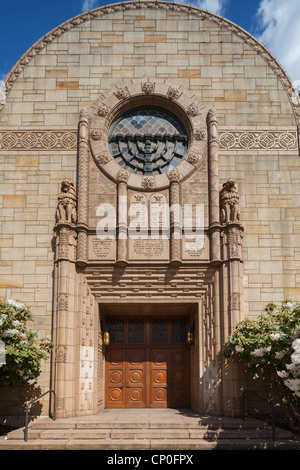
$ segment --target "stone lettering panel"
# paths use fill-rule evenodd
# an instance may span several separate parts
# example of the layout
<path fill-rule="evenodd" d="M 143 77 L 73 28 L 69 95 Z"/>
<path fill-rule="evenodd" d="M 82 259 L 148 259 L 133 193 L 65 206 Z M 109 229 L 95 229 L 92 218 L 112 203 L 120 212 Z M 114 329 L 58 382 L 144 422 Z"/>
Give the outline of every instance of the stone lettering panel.
<path fill-rule="evenodd" d="M 113 238 L 101 239 L 96 236 L 90 236 L 88 244 L 88 254 L 89 260 L 106 261 L 115 261 L 116 257 L 116 242 Z"/>

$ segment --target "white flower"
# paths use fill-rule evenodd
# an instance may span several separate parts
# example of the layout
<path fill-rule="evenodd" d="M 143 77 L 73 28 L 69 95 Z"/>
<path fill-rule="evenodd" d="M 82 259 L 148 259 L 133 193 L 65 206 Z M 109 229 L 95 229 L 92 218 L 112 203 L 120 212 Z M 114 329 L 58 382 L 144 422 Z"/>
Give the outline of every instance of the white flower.
<path fill-rule="evenodd" d="M 260 349 L 255 349 L 254 352 L 255 356 L 260 357 L 262 357 L 265 353 L 264 349 L 262 348 L 258 348 Z"/>
<path fill-rule="evenodd" d="M 21 322 L 17 320 L 13 320 L 15 321 L 12 321 L 13 326 L 17 327 L 18 326 L 22 323 Z"/>
<path fill-rule="evenodd" d="M 19 330 L 15 329 L 8 329 L 1 335 L 5 337 L 9 336 L 13 336 L 17 334 L 19 334 Z"/>
<path fill-rule="evenodd" d="M 273 340 L 276 340 L 280 338 L 280 333 L 273 333 L 275 334 L 270 334 L 270 338 Z"/>
<path fill-rule="evenodd" d="M 17 301 L 15 301 L 12 299 L 8 299 L 7 301 L 8 305 L 9 305 L 16 308 L 17 309 L 22 309 L 26 308 L 24 304 Z"/>
<path fill-rule="evenodd" d="M 300 339 L 296 338 L 298 339 L 295 339 L 292 343 L 292 348 L 298 353 L 300 353 Z"/>
<path fill-rule="evenodd" d="M 283 370 L 281 371 L 277 371 L 277 375 L 282 378 L 287 378 L 288 376 L 287 372 Z"/>
<path fill-rule="evenodd" d="M 244 350 L 245 349 L 241 346 L 237 345 L 235 347 L 235 351 L 238 352 L 243 352 Z"/>
<path fill-rule="evenodd" d="M 295 353 L 291 355 L 291 359 L 293 364 L 300 364 L 300 355 L 299 353 Z"/>
<path fill-rule="evenodd" d="M 286 306 L 288 309 L 292 309 L 293 307 L 293 306 L 292 302 L 288 302 L 287 301 Z"/>
<path fill-rule="evenodd" d="M 286 350 L 283 350 L 275 353 L 275 358 L 280 360 L 281 359 L 285 356 L 287 352 Z"/>
<path fill-rule="evenodd" d="M 284 383 L 290 390 L 295 391 L 300 391 L 300 380 L 298 379 L 288 379 L 284 381 Z"/>
<path fill-rule="evenodd" d="M 295 338 L 297 338 L 299 336 L 300 332 L 300 327 L 296 327 L 293 331 L 292 333 L 292 337 Z"/>
<path fill-rule="evenodd" d="M 255 356 L 260 357 L 264 356 L 265 353 L 270 351 L 271 350 L 271 346 L 267 346 L 269 347 L 264 347 L 256 349 L 254 351 Z"/>

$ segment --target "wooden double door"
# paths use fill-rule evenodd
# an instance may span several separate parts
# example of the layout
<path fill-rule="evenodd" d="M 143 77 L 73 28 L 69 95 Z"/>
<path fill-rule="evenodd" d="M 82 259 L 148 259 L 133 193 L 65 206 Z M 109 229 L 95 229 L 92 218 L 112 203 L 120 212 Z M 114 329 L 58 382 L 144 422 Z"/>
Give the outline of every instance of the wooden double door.
<path fill-rule="evenodd" d="M 111 341 L 110 345 L 106 347 L 106 408 L 164 408 L 168 407 L 179 408 L 185 408 L 190 406 L 190 360 L 189 347 L 186 343 L 186 333 L 188 322 L 186 318 L 170 319 L 126 319 L 109 319 L 108 324 Z"/>

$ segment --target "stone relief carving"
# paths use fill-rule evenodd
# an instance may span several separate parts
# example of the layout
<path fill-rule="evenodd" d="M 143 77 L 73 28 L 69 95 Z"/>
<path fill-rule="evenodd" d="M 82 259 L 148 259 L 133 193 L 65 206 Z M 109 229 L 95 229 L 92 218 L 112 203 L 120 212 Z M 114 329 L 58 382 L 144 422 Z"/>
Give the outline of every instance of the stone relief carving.
<path fill-rule="evenodd" d="M 199 114 L 199 110 L 197 106 L 193 104 L 189 106 L 186 110 L 186 112 L 189 116 L 194 117 L 198 115 Z"/>
<path fill-rule="evenodd" d="M 169 89 L 166 96 L 170 99 L 173 100 L 179 99 L 177 98 L 179 97 L 181 93 L 179 89 L 174 87 L 169 87 Z"/>
<path fill-rule="evenodd" d="M 150 189 L 154 187 L 154 178 L 152 177 L 145 177 L 142 184 L 143 188 L 148 189 Z"/>
<path fill-rule="evenodd" d="M 127 182 L 129 178 L 129 172 L 125 170 L 119 170 L 116 176 L 117 182 L 120 183 L 127 183 Z"/>
<path fill-rule="evenodd" d="M 247 130 L 237 131 L 228 129 L 219 133 L 219 141 L 220 149 L 225 150 L 248 150 L 252 149 L 263 150 L 280 150 L 284 149 L 289 150 L 297 150 L 298 146 L 297 139 L 297 133 L 293 131 L 276 131 L 254 130 L 256 131 Z"/>
<path fill-rule="evenodd" d="M 109 160 L 111 160 L 111 156 L 107 153 L 109 152 L 105 152 L 103 153 L 99 155 L 98 155 L 96 159 L 97 159 L 98 163 L 103 165 L 107 163 L 108 163 Z"/>
<path fill-rule="evenodd" d="M 168 177 L 170 181 L 171 182 L 178 182 L 178 184 L 181 178 L 181 175 L 179 171 L 176 168 L 172 170 L 168 173 Z"/>
<path fill-rule="evenodd" d="M 107 106 L 103 105 L 98 108 L 97 113 L 99 116 L 104 117 L 110 112 L 110 110 Z"/>
<path fill-rule="evenodd" d="M 58 197 L 58 204 L 56 214 L 56 222 L 65 222 L 75 224 L 76 222 L 76 213 L 77 201 L 75 188 L 73 183 L 66 179 L 61 183 L 61 191 Z"/>
<path fill-rule="evenodd" d="M 41 131 L 37 130 L 23 131 L 12 130 L 0 131 L 0 149 L 11 151 L 18 150 L 37 150 L 42 151 L 55 150 L 59 151 L 64 150 L 71 150 L 76 149 L 77 143 L 77 131 L 73 129 L 72 130 L 56 131 L 57 130 Z"/>
<path fill-rule="evenodd" d="M 231 222 L 239 222 L 240 218 L 239 201 L 239 197 L 236 186 L 235 181 L 228 179 L 223 185 L 220 195 L 220 220 L 221 224 L 227 224 Z"/>
<path fill-rule="evenodd" d="M 148 94 L 152 94 L 154 91 L 155 84 L 150 82 L 145 82 L 144 84 L 143 82 L 142 89 L 143 93 Z"/>
<path fill-rule="evenodd" d="M 200 160 L 200 155 L 192 152 L 190 152 L 187 157 L 187 161 L 193 165 L 197 165 Z"/>
<path fill-rule="evenodd" d="M 207 135 L 207 131 L 204 127 L 203 129 L 197 129 L 194 131 L 194 135 L 195 139 L 200 140 L 198 141 L 202 141 L 206 139 Z"/>
<path fill-rule="evenodd" d="M 91 129 L 90 131 L 90 135 L 91 139 L 95 140 L 99 140 L 101 139 L 103 134 L 102 133 L 99 129 Z"/>
<path fill-rule="evenodd" d="M 120 100 L 122 100 L 126 99 L 129 95 L 129 93 L 127 89 L 125 88 L 122 88 L 118 89 L 115 93 L 116 97 Z"/>
<path fill-rule="evenodd" d="M 240 151 L 253 149 L 266 151 L 275 150 L 298 150 L 298 143 L 297 132 L 289 130 L 278 131 L 250 130 L 237 131 L 228 129 L 224 130 L 221 129 L 219 133 L 219 143 L 221 151 L 226 151 L 235 150 Z M 66 150 L 70 151 L 76 149 L 77 145 L 77 130 L 73 129 L 62 131 L 53 130 L 45 131 L 33 130 L 27 131 L 11 130 L 0 131 L 0 150 L 12 151 L 17 150 L 61 151 Z M 201 141 L 206 139 L 206 129 L 196 129 L 194 133 L 195 139 Z M 99 140 L 103 137 L 99 129 L 92 129 L 90 132 L 91 139 L 95 141 Z"/>

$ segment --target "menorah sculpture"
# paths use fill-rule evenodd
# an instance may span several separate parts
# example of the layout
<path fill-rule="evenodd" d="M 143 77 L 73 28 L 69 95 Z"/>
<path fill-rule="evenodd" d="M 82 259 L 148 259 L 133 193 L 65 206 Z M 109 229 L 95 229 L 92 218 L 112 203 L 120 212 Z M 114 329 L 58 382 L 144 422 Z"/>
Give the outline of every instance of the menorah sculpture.
<path fill-rule="evenodd" d="M 134 173 L 141 172 L 145 175 L 151 175 L 154 173 L 163 173 L 172 169 L 184 156 L 187 145 L 187 136 L 180 134 L 157 134 L 118 134 L 109 136 L 109 143 L 116 143 L 119 148 L 112 153 L 115 159 L 121 158 L 121 162 L 131 169 Z M 178 148 L 179 141 L 184 144 L 182 148 Z"/>

